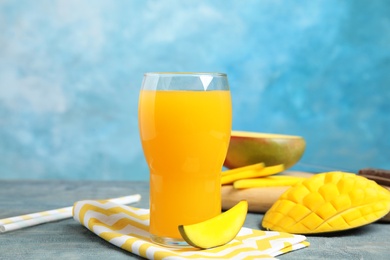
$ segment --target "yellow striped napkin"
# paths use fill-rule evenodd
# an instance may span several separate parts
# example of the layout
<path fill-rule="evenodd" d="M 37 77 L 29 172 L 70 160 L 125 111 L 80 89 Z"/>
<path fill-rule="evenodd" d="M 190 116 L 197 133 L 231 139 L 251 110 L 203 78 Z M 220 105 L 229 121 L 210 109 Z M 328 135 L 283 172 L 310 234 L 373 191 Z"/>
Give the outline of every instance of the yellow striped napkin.
<path fill-rule="evenodd" d="M 176 249 L 163 247 L 150 242 L 148 230 L 149 224 L 149 210 L 122 205 L 107 201 L 86 200 L 74 203 L 73 214 L 74 219 L 102 238 L 114 245 L 135 254 L 148 259 L 232 259 L 271 259 L 275 256 L 288 252 L 309 246 L 305 236 L 299 235 L 294 235 L 280 232 L 262 231 L 243 227 L 235 239 L 226 245 L 206 250 L 195 249 Z"/>

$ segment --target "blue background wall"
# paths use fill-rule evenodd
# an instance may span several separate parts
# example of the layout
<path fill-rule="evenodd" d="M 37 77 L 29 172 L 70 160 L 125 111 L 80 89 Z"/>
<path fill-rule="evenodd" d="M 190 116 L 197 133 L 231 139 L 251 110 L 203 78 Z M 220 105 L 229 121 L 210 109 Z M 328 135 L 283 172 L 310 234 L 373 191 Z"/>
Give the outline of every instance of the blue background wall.
<path fill-rule="evenodd" d="M 323 170 L 334 169 L 355 171 L 363 167 L 390 168 L 390 120 L 390 1 L 342 1 L 338 0 L 310 1 L 142 1 L 78 1 L 66 0 L 44 1 L 2 0 L 0 4 L 0 178 L 7 179 L 27 178 L 146 180 L 148 175 L 139 140 L 137 122 L 137 99 L 144 71 L 213 71 L 226 72 L 229 77 L 233 99 L 233 129 L 301 135 L 307 140 L 307 150 L 300 163 L 293 168 L 300 170 Z"/>

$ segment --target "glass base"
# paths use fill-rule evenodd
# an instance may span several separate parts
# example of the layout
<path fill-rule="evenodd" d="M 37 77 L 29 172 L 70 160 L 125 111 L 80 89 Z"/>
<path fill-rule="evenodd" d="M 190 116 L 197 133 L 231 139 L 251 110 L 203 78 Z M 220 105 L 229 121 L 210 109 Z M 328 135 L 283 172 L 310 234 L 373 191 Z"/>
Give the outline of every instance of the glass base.
<path fill-rule="evenodd" d="M 161 237 L 151 234 L 150 237 L 153 243 L 155 243 L 159 245 L 167 247 L 180 248 L 194 248 L 182 239 L 173 238 L 165 237 Z"/>

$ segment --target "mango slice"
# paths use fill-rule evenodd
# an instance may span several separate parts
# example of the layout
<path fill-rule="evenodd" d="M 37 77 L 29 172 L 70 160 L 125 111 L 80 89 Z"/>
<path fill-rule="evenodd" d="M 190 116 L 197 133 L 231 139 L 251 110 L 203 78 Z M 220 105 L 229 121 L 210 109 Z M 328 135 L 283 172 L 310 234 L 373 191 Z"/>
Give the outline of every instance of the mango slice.
<path fill-rule="evenodd" d="M 196 224 L 188 225 L 180 225 L 178 228 L 184 240 L 189 244 L 195 247 L 203 249 L 212 248 L 226 244 L 234 239 L 243 225 L 245 221 L 248 209 L 248 202 L 243 200 L 230 209 L 219 215 L 213 218 Z"/>
<path fill-rule="evenodd" d="M 307 179 L 303 177 L 291 176 L 280 175 L 278 176 L 269 176 L 260 178 L 246 179 L 241 179 L 234 182 L 233 185 L 235 189 L 255 188 L 260 187 L 269 187 L 292 186 L 304 180 L 306 180 Z"/>
<path fill-rule="evenodd" d="M 286 170 L 299 161 L 305 151 L 306 143 L 304 138 L 299 136 L 298 136 L 253 132 L 237 131 L 232 131 L 229 145 L 224 165 L 227 168 L 232 169 L 261 162 L 265 163 L 266 166 L 272 166 L 280 164 L 284 164 Z"/>
<path fill-rule="evenodd" d="M 374 222 L 387 214 L 390 210 L 390 191 L 386 189 L 374 182 L 365 178 L 351 173 L 341 172 L 329 172 L 315 175 L 294 186 L 281 195 L 281 196 L 266 213 L 261 224 L 265 229 L 270 230 L 299 234 L 309 234 L 329 232 L 345 230 L 362 226 Z"/>
<path fill-rule="evenodd" d="M 221 179 L 221 183 L 222 185 L 232 183 L 235 181 L 243 179 L 247 179 L 260 177 L 267 176 L 279 173 L 283 171 L 285 166 L 281 165 L 274 165 L 276 166 L 271 166 L 258 170 L 249 170 L 238 172 L 233 174 L 223 175 Z"/>
<path fill-rule="evenodd" d="M 222 171 L 221 176 L 231 175 L 234 174 L 246 171 L 252 171 L 264 169 L 265 165 L 264 163 L 255 163 L 257 164 L 253 164 L 245 166 L 232 169 L 226 170 L 227 171 Z"/>

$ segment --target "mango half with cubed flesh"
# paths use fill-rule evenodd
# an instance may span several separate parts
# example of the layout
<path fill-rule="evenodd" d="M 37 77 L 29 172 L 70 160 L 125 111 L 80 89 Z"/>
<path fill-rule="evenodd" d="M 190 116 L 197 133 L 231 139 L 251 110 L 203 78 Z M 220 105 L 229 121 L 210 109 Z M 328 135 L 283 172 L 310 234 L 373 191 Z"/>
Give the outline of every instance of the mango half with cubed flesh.
<path fill-rule="evenodd" d="M 390 210 L 390 191 L 379 185 L 375 182 L 355 174 L 342 172 L 329 172 L 315 175 L 296 185 L 287 190 L 272 206 L 266 213 L 262 221 L 262 225 L 265 229 L 298 234 L 310 234 L 340 231 L 359 227 L 374 222 L 387 214 Z"/>
<path fill-rule="evenodd" d="M 248 209 L 248 202 L 244 200 L 238 203 L 233 207 L 221 214 L 213 218 L 199 223 L 188 225 L 181 225 L 178 227 L 180 233 L 185 241 L 192 246 L 203 249 L 212 248 L 226 244 L 233 240 L 241 229 L 245 221 Z"/>
<path fill-rule="evenodd" d="M 228 150 L 224 165 L 226 167 L 231 169 L 244 166 L 263 162 L 267 166 L 272 166 L 280 164 L 284 165 L 286 170 L 298 162 L 301 158 L 305 150 L 306 143 L 303 137 L 298 136 L 263 133 L 239 131 L 232 131 Z"/>

